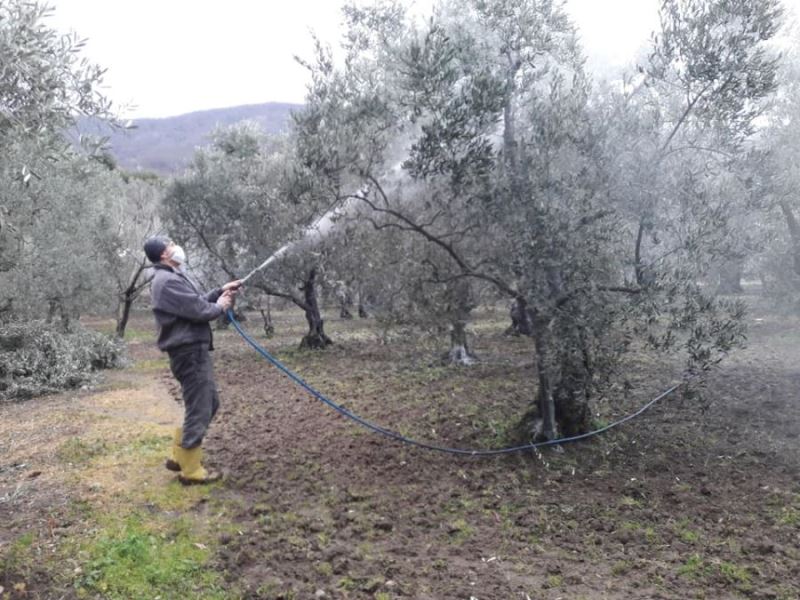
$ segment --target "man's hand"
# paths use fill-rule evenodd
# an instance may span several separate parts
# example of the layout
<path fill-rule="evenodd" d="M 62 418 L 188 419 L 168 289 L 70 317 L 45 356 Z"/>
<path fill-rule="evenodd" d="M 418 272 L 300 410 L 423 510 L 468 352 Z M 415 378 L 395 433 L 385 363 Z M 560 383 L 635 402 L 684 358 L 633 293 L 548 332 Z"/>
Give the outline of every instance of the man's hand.
<path fill-rule="evenodd" d="M 226 292 L 230 290 L 237 290 L 243 285 L 242 280 L 233 280 L 223 285 L 222 288 L 223 292 Z"/>
<path fill-rule="evenodd" d="M 223 311 L 227 311 L 228 309 L 232 308 L 233 304 L 233 297 L 229 292 L 225 292 L 217 299 L 216 304 L 222 307 Z"/>

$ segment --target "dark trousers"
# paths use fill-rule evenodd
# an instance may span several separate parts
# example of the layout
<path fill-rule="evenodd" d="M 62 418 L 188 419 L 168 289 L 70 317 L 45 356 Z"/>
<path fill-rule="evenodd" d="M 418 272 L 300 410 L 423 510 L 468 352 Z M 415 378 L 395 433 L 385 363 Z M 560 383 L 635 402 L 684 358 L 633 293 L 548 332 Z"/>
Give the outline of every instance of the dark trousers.
<path fill-rule="evenodd" d="M 200 445 L 213 418 L 219 407 L 219 398 L 213 374 L 213 366 L 207 342 L 185 345 L 169 351 L 170 365 L 171 371 L 181 385 L 185 411 L 181 447 L 190 449 Z"/>

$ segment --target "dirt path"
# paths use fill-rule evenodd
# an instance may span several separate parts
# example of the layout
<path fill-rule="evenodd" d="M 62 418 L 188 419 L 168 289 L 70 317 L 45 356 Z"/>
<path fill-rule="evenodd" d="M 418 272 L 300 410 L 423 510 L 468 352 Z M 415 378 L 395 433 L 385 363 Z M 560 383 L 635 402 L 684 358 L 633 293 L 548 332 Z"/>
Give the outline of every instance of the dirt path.
<path fill-rule="evenodd" d="M 0 556 L 3 560 L 0 572 L 0 585 L 11 598 L 42 598 L 71 597 L 81 586 L 77 585 L 83 570 L 79 553 L 85 550 L 83 543 L 103 532 L 109 516 L 130 514 L 130 502 L 146 502 L 151 495 L 157 498 L 172 484 L 173 476 L 161 467 L 172 429 L 182 416 L 180 406 L 175 402 L 163 374 L 164 364 L 149 342 L 132 344 L 131 352 L 136 362 L 131 368 L 106 373 L 98 387 L 39 398 L 22 403 L 0 405 Z M 65 560 L 70 564 L 54 565 L 51 561 Z M 65 556 L 74 551 L 79 555 Z"/>
<path fill-rule="evenodd" d="M 74 490 L 75 470 L 84 471 L 84 461 L 106 447 L 122 445 L 133 436 L 149 433 L 158 436 L 167 436 L 181 416 L 180 408 L 173 400 L 166 386 L 158 379 L 135 372 L 110 372 L 100 391 L 50 396 L 21 403 L 2 405 L 0 423 L 0 501 L 0 519 L 13 526 L 0 528 L 0 543 L 6 542 L 18 527 L 24 528 L 37 507 L 57 507 L 65 504 L 76 491 L 89 498 L 103 490 L 110 494 L 117 488 L 121 479 L 117 470 L 132 466 L 121 462 L 108 463 L 92 472 L 94 482 L 89 490 Z"/>

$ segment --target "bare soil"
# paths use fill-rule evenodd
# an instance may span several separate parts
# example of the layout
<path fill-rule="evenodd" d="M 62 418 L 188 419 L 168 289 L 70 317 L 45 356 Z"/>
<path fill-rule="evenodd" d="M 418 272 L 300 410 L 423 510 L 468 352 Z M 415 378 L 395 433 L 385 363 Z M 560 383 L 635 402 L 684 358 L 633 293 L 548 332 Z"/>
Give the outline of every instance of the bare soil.
<path fill-rule="evenodd" d="M 602 439 L 543 453 L 485 459 L 442 455 L 407 447 L 362 431 L 308 396 L 242 346 L 222 345 L 217 367 L 226 407 L 207 446 L 218 464 L 230 470 L 225 492 L 238 506 L 243 535 L 225 539 L 219 564 L 255 598 L 306 597 L 364 598 L 383 597 L 491 599 L 520 598 L 790 598 L 799 597 L 800 485 L 798 474 L 800 418 L 795 321 L 754 314 L 749 348 L 737 353 L 709 380 L 705 405 L 669 399 L 624 429 Z M 414 351 L 402 340 L 385 347 L 367 339 L 345 339 L 324 356 L 287 356 L 312 381 L 358 413 L 418 437 L 466 448 L 492 439 L 487 420 L 509 424 L 530 396 L 522 381 L 532 380 L 526 340 L 503 340 L 500 326 L 482 331 L 474 346 L 485 362 L 477 368 L 430 377 L 433 367 L 413 362 L 422 354 L 434 361 L 432 350 Z M 623 403 L 631 407 L 664 389 L 671 380 L 661 364 L 638 364 L 639 394 Z"/>
<path fill-rule="evenodd" d="M 800 320 L 774 315 L 754 304 L 748 348 L 736 352 L 710 377 L 702 402 L 672 395 L 637 419 L 601 437 L 553 450 L 490 458 L 460 457 L 412 448 L 365 431 L 314 399 L 261 359 L 232 330 L 216 334 L 215 363 L 223 405 L 206 442 L 207 462 L 226 473 L 225 483 L 212 492 L 220 511 L 196 510 L 196 519 L 229 520 L 232 526 L 219 536 L 211 565 L 228 580 L 230 598 L 470 599 L 800 598 L 800 350 Z M 534 394 L 531 341 L 503 336 L 504 314 L 484 314 L 473 328 L 471 341 L 482 362 L 472 368 L 441 367 L 442 340 L 399 335 L 386 338 L 369 321 L 330 321 L 325 325 L 336 345 L 322 352 L 296 351 L 303 329 L 302 317 L 289 312 L 276 318 L 280 336 L 262 342 L 308 381 L 355 412 L 406 435 L 451 447 L 499 446 Z M 48 526 L 40 515 L 52 515 L 64 498 L 96 494 L 91 488 L 47 485 L 47 454 L 40 455 L 42 466 L 21 466 L 53 437 L 70 435 L 71 396 L 0 407 L 0 553 L 25 530 Z M 622 388 L 597 404 L 598 424 L 611 421 L 649 400 L 674 381 L 679 366 L 651 358 L 641 358 L 627 371 L 636 391 L 627 395 Z M 153 383 L 151 405 L 179 393 L 152 346 L 137 344 L 134 358 L 154 368 L 122 373 Z M 85 415 L 100 411 L 110 390 L 86 391 Z M 136 407 L 131 418 L 163 428 L 176 416 L 168 411 L 147 418 Z M 46 560 L 27 588 L 49 598 Z M 152 467 L 150 485 L 161 485 L 168 475 Z M 114 423 L 121 423 L 120 403 L 110 403 Z M 53 416 L 45 435 L 37 416 Z M 10 593 L 14 578 L 7 573 L 0 583 Z M 257 336 L 259 327 L 256 319 L 244 325 Z M 13 492 L 22 483 L 27 493 Z"/>

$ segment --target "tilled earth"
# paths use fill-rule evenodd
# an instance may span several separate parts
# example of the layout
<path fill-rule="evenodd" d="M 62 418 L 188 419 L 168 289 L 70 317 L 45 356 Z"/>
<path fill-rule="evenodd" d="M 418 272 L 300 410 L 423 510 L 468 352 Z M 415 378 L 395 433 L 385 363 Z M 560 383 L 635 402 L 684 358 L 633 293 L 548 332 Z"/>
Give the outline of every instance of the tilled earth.
<path fill-rule="evenodd" d="M 602 438 L 554 450 L 489 458 L 454 456 L 412 448 L 370 433 L 337 415 L 264 362 L 232 332 L 220 336 L 215 364 L 224 405 L 206 445 L 212 462 L 228 473 L 222 493 L 233 508 L 237 531 L 221 537 L 217 565 L 248 598 L 391 598 L 480 600 L 582 598 L 800 598 L 800 419 L 797 321 L 753 314 L 750 345 L 726 362 L 708 383 L 704 404 L 671 396 L 641 417 Z M 477 329 L 475 347 L 485 361 L 473 369 L 440 368 L 433 346 L 401 339 L 384 343 L 363 333 L 358 323 L 340 324 L 336 346 L 323 353 L 302 354 L 292 350 L 300 335 L 265 342 L 312 383 L 359 414 L 402 433 L 445 445 L 468 447 L 494 445 L 532 397 L 532 364 L 528 340 L 503 338 L 501 323 Z M 634 371 L 640 390 L 621 405 L 600 405 L 603 420 L 611 421 L 669 386 L 671 373 L 664 364 L 642 362 Z"/>
<path fill-rule="evenodd" d="M 800 369 L 800 320 L 772 315 L 753 308 L 749 346 L 729 358 L 708 382 L 703 403 L 673 394 L 636 419 L 604 435 L 562 448 L 485 458 L 444 454 L 407 446 L 372 433 L 338 415 L 266 363 L 232 330 L 216 334 L 215 362 L 223 405 L 206 442 L 207 461 L 227 474 L 224 482 L 188 512 L 188 518 L 219 525 L 217 543 L 210 543 L 211 565 L 228 581 L 223 597 L 261 599 L 341 599 L 496 600 L 732 598 L 800 599 Z M 80 595 L 60 571 L 77 572 L 82 566 L 75 556 L 60 566 L 48 563 L 60 544 L 94 526 L 77 511 L 82 506 L 102 507 L 119 485 L 168 489 L 173 475 L 122 452 L 111 463 L 65 462 L 64 448 L 92 456 L 107 446 L 120 448 L 146 430 L 159 437 L 179 418 L 179 390 L 153 343 L 140 340 L 130 346 L 135 368 L 112 375 L 108 390 L 42 398 L 0 409 L 0 558 L 25 532 L 35 532 L 39 557 L 23 581 L 15 570 L 0 569 L 1 598 L 74 598 Z M 504 337 L 505 314 L 484 314 L 471 328 L 480 363 L 465 369 L 441 365 L 442 339 L 378 332 L 373 322 L 329 320 L 328 331 L 337 344 L 324 352 L 297 352 L 304 321 L 291 311 L 275 316 L 280 335 L 263 343 L 309 382 L 360 415 L 412 438 L 460 448 L 499 447 L 535 394 L 534 360 L 529 339 Z M 625 373 L 636 391 L 626 395 L 622 386 L 596 405 L 598 427 L 629 413 L 672 384 L 680 366 L 642 356 Z M 153 326 L 149 315 L 135 322 L 140 331 Z M 129 507 L 146 515 L 152 504 Z M 244 325 L 258 336 L 256 318 Z M 90 465 L 89 480 L 77 471 Z"/>

